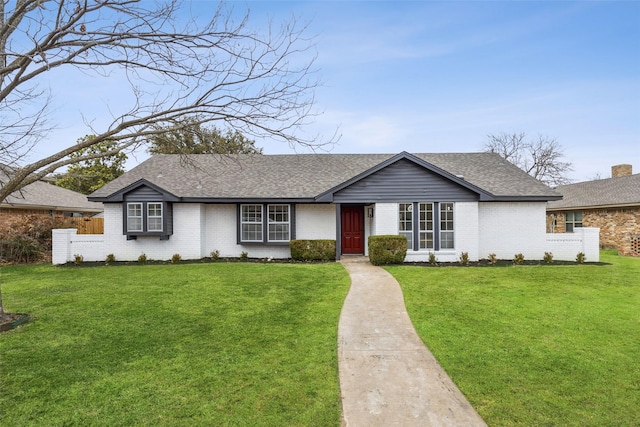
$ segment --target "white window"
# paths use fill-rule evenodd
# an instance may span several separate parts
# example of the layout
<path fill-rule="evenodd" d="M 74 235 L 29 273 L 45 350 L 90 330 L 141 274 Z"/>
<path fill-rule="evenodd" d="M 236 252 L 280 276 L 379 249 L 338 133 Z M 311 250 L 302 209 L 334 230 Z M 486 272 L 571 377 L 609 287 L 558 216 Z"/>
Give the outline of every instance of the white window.
<path fill-rule="evenodd" d="M 289 205 L 268 205 L 268 242 L 281 242 L 290 240 L 290 216 Z"/>
<path fill-rule="evenodd" d="M 413 203 L 399 203 L 399 234 L 405 237 L 408 242 L 408 247 L 411 251 L 413 247 Z"/>
<path fill-rule="evenodd" d="M 143 211 L 143 207 L 142 203 L 127 203 L 127 231 L 132 232 L 143 232 L 143 217 L 142 213 Z"/>
<path fill-rule="evenodd" d="M 582 228 L 582 212 L 567 212 L 565 218 L 565 228 L 566 232 L 573 232 L 575 228 Z"/>
<path fill-rule="evenodd" d="M 163 203 L 147 203 L 147 231 L 152 232 L 158 232 L 163 230 L 162 204 Z"/>
<path fill-rule="evenodd" d="M 433 203 L 419 203 L 419 238 L 420 242 L 419 247 L 421 249 L 434 249 L 434 244 Z"/>
<path fill-rule="evenodd" d="M 263 242 L 263 230 L 262 205 L 257 204 L 255 205 L 241 205 L 241 241 L 246 242 Z"/>
<path fill-rule="evenodd" d="M 440 249 L 454 249 L 454 216 L 453 203 L 440 203 Z"/>

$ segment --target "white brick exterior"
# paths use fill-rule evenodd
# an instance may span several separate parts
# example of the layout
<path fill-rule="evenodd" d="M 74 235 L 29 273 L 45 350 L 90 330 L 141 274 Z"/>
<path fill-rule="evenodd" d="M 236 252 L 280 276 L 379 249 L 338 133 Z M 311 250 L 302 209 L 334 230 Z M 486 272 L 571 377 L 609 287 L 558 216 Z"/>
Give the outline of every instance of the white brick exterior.
<path fill-rule="evenodd" d="M 374 225 L 375 235 L 398 235 L 398 203 L 378 203 L 375 205 L 374 220 Z"/>
<path fill-rule="evenodd" d="M 479 253 L 481 258 L 487 258 L 489 254 L 495 253 L 498 259 L 513 259 L 515 254 L 522 253 L 526 260 L 541 260 L 544 255 L 546 244 L 546 202 L 486 202 L 479 204 L 479 240 L 480 244 Z"/>
<path fill-rule="evenodd" d="M 149 260 L 170 260 L 174 254 L 178 254 L 184 259 L 201 259 L 202 241 L 201 225 L 204 221 L 203 211 L 200 204 L 183 204 L 175 203 L 173 207 L 173 234 L 169 240 L 161 240 L 156 236 L 139 236 L 134 240 L 127 240 L 123 232 L 122 204 L 106 204 L 104 213 L 105 219 L 104 233 L 105 237 L 106 253 L 115 255 L 116 260 L 123 261 L 135 261 L 143 252 Z"/>
<path fill-rule="evenodd" d="M 221 257 L 237 257 L 245 250 L 251 258 L 290 258 L 289 245 L 241 245 L 237 243 L 237 206 L 233 204 L 198 204 L 174 203 L 173 208 L 173 234 L 169 240 L 161 240 L 156 236 L 140 236 L 135 240 L 127 240 L 123 232 L 122 204 L 104 204 L 105 235 L 76 235 L 75 230 L 53 230 L 53 264 L 61 264 L 73 261 L 76 254 L 83 256 L 85 261 L 104 261 L 107 254 L 114 254 L 117 261 L 135 261 L 143 253 L 151 260 L 169 260 L 176 252 L 184 259 L 198 259 L 209 256 L 212 251 L 218 250 Z M 545 251 L 553 252 L 555 260 L 574 260 L 577 252 L 584 252 L 589 262 L 599 261 L 597 229 L 584 229 L 570 235 L 546 234 L 545 202 L 456 202 L 454 206 L 454 249 L 434 252 L 439 262 L 457 262 L 462 252 L 468 252 L 471 262 L 495 253 L 499 259 L 512 259 L 515 254 L 522 252 L 527 260 L 542 260 Z M 296 206 L 296 239 L 336 239 L 337 222 L 335 204 L 301 204 Z M 364 208 L 365 240 L 371 235 L 398 234 L 398 203 L 378 203 Z M 428 261 L 429 251 L 408 251 L 406 261 Z M 368 207 L 373 207 L 373 218 L 367 215 Z"/>
<path fill-rule="evenodd" d="M 310 204 L 301 204 L 296 206 L 296 226 L 297 230 L 296 239 L 336 239 L 336 206 L 329 204 L 324 205 Z"/>

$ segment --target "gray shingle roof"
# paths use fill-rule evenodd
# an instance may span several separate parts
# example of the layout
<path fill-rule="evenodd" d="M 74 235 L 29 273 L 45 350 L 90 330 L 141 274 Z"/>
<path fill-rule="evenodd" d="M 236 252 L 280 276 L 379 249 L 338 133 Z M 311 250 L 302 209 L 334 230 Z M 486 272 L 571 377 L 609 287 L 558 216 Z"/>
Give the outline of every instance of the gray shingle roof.
<path fill-rule="evenodd" d="M 102 212 L 103 208 L 102 204 L 88 201 L 87 196 L 79 193 L 44 182 L 38 181 L 24 187 L 21 191 L 17 191 L 8 196 L 6 200 L 0 205 L 0 207 L 7 207 L 7 205 L 18 208 L 27 209 L 36 208 L 75 212 Z"/>
<path fill-rule="evenodd" d="M 611 206 L 632 205 L 636 205 L 640 206 L 640 174 L 604 179 L 560 186 L 555 189 L 563 195 L 563 199 L 557 201 L 549 202 L 548 209 L 553 210 L 583 208 L 591 208 Z"/>
<path fill-rule="evenodd" d="M 296 154 L 292 155 L 193 155 L 182 158 L 178 155 L 155 155 L 115 180 L 93 193 L 90 197 L 101 200 L 138 181 L 144 179 L 178 197 L 187 198 L 271 198 L 296 199 L 313 198 L 392 158 L 395 154 Z M 432 154 L 414 154 L 419 158 L 456 176 L 463 176 L 464 180 L 495 196 L 507 198 L 538 197 L 554 198 L 560 196 L 556 192 L 497 155 L 492 153 L 436 153 Z"/>

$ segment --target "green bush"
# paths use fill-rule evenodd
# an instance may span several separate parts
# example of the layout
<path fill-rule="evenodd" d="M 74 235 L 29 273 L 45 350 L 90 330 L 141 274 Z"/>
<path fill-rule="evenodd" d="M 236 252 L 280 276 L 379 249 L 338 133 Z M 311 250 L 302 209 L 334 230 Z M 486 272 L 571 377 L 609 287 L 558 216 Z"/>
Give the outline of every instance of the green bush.
<path fill-rule="evenodd" d="M 586 255 L 582 252 L 579 252 L 576 257 L 576 261 L 578 264 L 582 264 L 584 263 L 586 259 Z"/>
<path fill-rule="evenodd" d="M 336 240 L 291 240 L 290 242 L 291 258 L 296 261 L 331 261 L 336 259 Z"/>
<path fill-rule="evenodd" d="M 407 248 L 407 241 L 405 237 L 397 235 L 381 235 L 377 236 L 370 236 L 368 240 L 369 261 L 374 265 L 397 264 L 403 263 L 406 256 Z"/>

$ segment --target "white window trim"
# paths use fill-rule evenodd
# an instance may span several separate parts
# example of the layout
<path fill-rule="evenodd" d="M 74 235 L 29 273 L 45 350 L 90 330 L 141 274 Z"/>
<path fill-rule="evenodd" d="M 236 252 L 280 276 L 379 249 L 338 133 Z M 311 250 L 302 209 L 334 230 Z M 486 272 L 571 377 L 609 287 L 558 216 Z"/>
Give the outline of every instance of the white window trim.
<path fill-rule="evenodd" d="M 435 244 L 434 215 L 434 202 L 419 202 L 418 206 L 419 210 L 418 216 L 419 228 L 419 239 L 418 246 L 419 250 L 424 251 L 433 251 Z M 431 214 L 432 216 L 430 221 L 426 219 L 424 221 L 420 220 L 420 216 L 422 212 L 422 207 L 429 205 L 431 208 Z M 425 236 L 431 233 L 431 247 L 422 247 L 423 235 Z M 431 229 L 426 228 L 426 225 L 430 222 L 431 224 Z M 423 224 L 425 225 L 425 229 L 423 229 Z M 425 216 L 427 211 L 425 208 Z M 424 240 L 427 241 L 426 237 Z"/>
<path fill-rule="evenodd" d="M 252 243 L 263 242 L 264 238 L 264 226 L 263 222 L 264 214 L 263 204 L 241 204 L 240 211 L 240 241 L 243 242 Z M 259 225 L 261 230 L 260 234 L 261 238 L 257 240 L 249 239 L 244 239 L 244 235 L 243 226 L 246 224 Z M 250 207 L 248 206 L 259 207 L 260 209 L 260 221 L 245 221 L 243 211 L 244 207 Z"/>
<path fill-rule="evenodd" d="M 581 211 L 573 211 L 569 212 L 565 212 L 565 232 L 568 232 L 573 233 L 575 230 L 575 228 L 582 228 L 583 226 L 583 212 Z M 576 221 L 575 216 L 577 215 L 575 214 L 580 214 L 580 221 Z M 571 220 L 567 219 L 569 214 L 572 214 L 572 218 Z M 571 225 L 571 231 L 567 230 L 567 225 Z M 581 224 L 577 227 L 576 224 Z"/>
<path fill-rule="evenodd" d="M 147 202 L 147 232 L 163 232 L 163 218 L 164 214 L 163 209 L 163 202 Z M 151 229 L 150 225 L 152 217 L 154 219 L 160 219 L 160 229 Z M 160 211 L 160 215 L 150 215 L 150 206 L 159 206 Z"/>
<path fill-rule="evenodd" d="M 144 211 L 143 213 L 144 206 L 142 202 L 128 202 L 127 205 L 127 232 L 143 232 L 144 228 L 144 220 L 143 222 Z M 132 216 L 130 211 L 130 207 L 134 205 L 138 205 L 140 212 L 140 216 Z M 130 223 L 131 225 L 131 219 L 140 219 L 140 229 L 132 229 Z"/>
<path fill-rule="evenodd" d="M 398 215 L 398 234 L 405 237 L 407 239 L 409 250 L 413 251 L 413 235 L 414 231 L 413 216 L 413 202 L 400 202 L 397 209 Z M 408 205 L 408 208 L 404 212 L 409 214 L 409 218 L 407 221 L 406 215 L 404 221 L 400 219 L 401 205 Z M 402 229 L 401 224 L 410 224 L 411 230 Z"/>
<path fill-rule="evenodd" d="M 291 239 L 291 205 L 287 204 L 267 204 L 267 218 L 268 224 L 266 232 L 267 234 L 267 242 L 289 242 Z M 270 239 L 271 229 L 270 231 L 272 225 L 283 225 L 285 224 L 288 226 L 287 237 L 286 239 Z M 271 207 L 286 207 L 287 217 L 287 221 L 279 221 L 271 220 L 270 215 L 270 211 Z"/>
<path fill-rule="evenodd" d="M 438 219 L 440 224 L 438 230 L 439 234 L 439 250 L 455 250 L 455 224 L 456 220 L 455 207 L 455 202 L 439 202 L 439 217 Z M 442 212 L 443 206 L 449 204 L 452 206 L 451 212 L 453 216 L 451 222 L 452 226 L 452 230 L 442 230 L 441 223 L 442 225 Z M 443 233 L 452 234 L 452 239 L 453 247 L 447 248 L 443 248 L 442 242 L 443 240 Z"/>
<path fill-rule="evenodd" d="M 424 201 L 418 201 L 414 202 L 398 202 L 396 211 L 398 216 L 398 234 L 407 238 L 408 244 L 408 251 L 415 252 L 450 252 L 455 251 L 456 241 L 455 243 L 456 213 L 455 202 L 445 201 L 441 202 L 435 201 L 430 202 Z M 452 230 L 442 230 L 442 207 L 451 204 L 453 217 L 451 222 Z M 431 230 L 422 228 L 428 224 L 427 220 L 421 222 L 420 217 L 421 208 L 431 205 L 432 211 Z M 406 224 L 411 224 L 411 230 L 401 230 L 400 209 L 401 205 L 408 205 L 411 207 L 404 212 L 411 212 L 410 218 L 404 220 Z M 422 237 L 429 233 L 432 235 L 432 247 L 421 247 L 421 243 Z M 449 248 L 443 247 L 443 235 L 451 233 L 452 239 L 453 247 Z M 417 237 L 418 241 L 414 241 Z M 416 222 L 418 228 L 416 229 Z"/>

